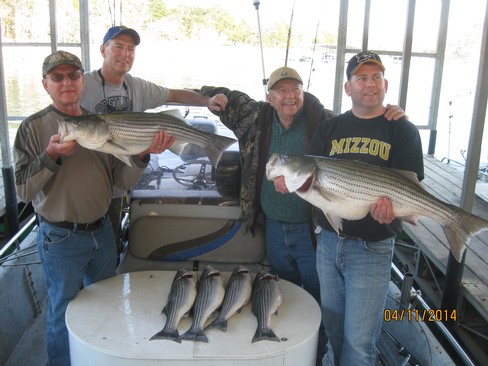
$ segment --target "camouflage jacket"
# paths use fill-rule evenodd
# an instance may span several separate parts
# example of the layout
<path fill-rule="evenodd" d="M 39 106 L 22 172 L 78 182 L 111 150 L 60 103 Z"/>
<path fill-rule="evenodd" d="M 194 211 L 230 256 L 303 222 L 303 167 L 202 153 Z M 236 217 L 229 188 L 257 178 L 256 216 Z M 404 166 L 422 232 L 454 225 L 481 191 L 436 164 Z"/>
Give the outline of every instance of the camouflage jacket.
<path fill-rule="evenodd" d="M 221 87 L 203 87 L 199 93 L 211 97 L 222 92 L 229 99 L 225 111 L 215 113 L 224 125 L 234 132 L 239 142 L 240 157 L 242 166 L 241 173 L 240 201 L 242 213 L 242 218 L 246 221 L 247 229 L 254 233 L 254 227 L 261 209 L 260 200 L 261 183 L 264 178 L 268 147 L 270 139 L 274 108 L 267 102 L 253 100 L 245 93 Z M 314 95 L 305 92 L 304 99 L 304 115 L 306 123 L 306 130 L 305 151 L 319 122 L 331 118 L 337 114 L 326 109 Z"/>

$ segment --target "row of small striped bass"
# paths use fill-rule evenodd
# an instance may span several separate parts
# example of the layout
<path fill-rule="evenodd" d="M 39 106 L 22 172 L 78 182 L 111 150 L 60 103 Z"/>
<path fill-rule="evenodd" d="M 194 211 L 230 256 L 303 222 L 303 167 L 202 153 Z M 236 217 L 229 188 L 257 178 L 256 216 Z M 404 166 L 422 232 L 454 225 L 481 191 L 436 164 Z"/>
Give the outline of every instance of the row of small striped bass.
<path fill-rule="evenodd" d="M 222 273 L 209 265 L 204 268 L 197 284 L 192 272 L 181 269 L 175 275 L 163 312 L 166 316 L 166 321 L 162 330 L 150 338 L 150 340 L 162 339 L 173 340 L 181 344 L 181 340 L 191 340 L 203 342 L 209 342 L 204 330 L 214 327 L 226 332 L 229 318 L 236 314 L 241 312 L 242 308 L 252 300 L 252 311 L 256 317 L 258 325 L 252 342 L 263 340 L 279 341 L 270 326 L 271 315 L 276 314 L 282 300 L 281 292 L 277 283 L 278 277 L 263 271 L 257 273 L 253 283 L 249 269 L 240 265 L 235 267 L 224 290 Z M 180 335 L 177 329 L 178 324 L 182 318 L 191 314 L 193 318 L 190 328 L 184 333 Z M 220 308 L 218 316 L 206 326 L 209 319 L 214 316 Z"/>

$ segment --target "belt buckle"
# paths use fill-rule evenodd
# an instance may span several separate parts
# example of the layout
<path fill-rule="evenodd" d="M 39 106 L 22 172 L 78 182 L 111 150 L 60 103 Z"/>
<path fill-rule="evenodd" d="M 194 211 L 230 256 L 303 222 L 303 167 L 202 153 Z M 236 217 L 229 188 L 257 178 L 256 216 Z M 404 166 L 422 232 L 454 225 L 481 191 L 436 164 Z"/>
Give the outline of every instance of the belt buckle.
<path fill-rule="evenodd" d="M 344 233 L 345 232 L 340 231 L 338 234 L 338 238 L 342 240 L 361 240 L 360 238 L 351 236 Z"/>
<path fill-rule="evenodd" d="M 90 223 L 85 223 L 81 224 L 73 223 L 73 230 L 84 231 L 93 231 L 99 228 L 103 220 L 102 219 L 98 219 Z"/>

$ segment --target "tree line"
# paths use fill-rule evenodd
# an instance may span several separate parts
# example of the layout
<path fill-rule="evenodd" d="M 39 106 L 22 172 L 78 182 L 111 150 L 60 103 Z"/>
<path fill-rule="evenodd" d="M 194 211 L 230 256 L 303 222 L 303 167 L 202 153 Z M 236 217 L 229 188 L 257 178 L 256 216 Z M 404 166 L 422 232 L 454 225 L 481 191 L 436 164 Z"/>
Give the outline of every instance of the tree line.
<path fill-rule="evenodd" d="M 191 6 L 182 1 L 178 7 L 170 7 L 162 0 L 129 0 L 123 1 L 123 7 L 119 8 L 111 4 L 110 0 L 89 0 L 89 22 L 90 31 L 101 35 L 112 23 L 128 25 L 144 33 L 145 37 L 168 40 L 199 40 L 203 38 L 227 44 L 244 44 L 253 45 L 258 44 L 259 40 L 255 19 L 244 20 L 235 19 L 226 9 L 219 5 L 207 6 Z M 0 10 L 2 40 L 12 42 L 50 42 L 49 7 L 49 0 L 2 0 Z M 59 43 L 79 42 L 79 0 L 56 1 L 56 18 L 58 39 Z M 288 38 L 288 25 L 284 22 L 263 25 L 261 34 L 264 47 L 286 47 Z M 291 41 L 297 43 L 306 42 L 310 45 L 315 40 L 306 38 L 300 34 L 293 34 Z M 324 44 L 326 40 L 330 40 L 330 35 L 323 34 L 321 38 Z"/>

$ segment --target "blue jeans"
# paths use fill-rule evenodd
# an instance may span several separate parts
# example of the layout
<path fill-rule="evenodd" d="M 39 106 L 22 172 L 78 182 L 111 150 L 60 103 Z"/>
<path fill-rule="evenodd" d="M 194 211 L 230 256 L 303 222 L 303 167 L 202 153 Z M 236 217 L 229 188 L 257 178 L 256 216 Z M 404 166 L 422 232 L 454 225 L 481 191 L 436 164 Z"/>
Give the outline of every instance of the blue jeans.
<path fill-rule="evenodd" d="M 308 223 L 296 224 L 278 222 L 266 216 L 265 223 L 266 247 L 268 260 L 271 267 L 271 272 L 279 275 L 279 277 L 302 287 L 308 292 L 320 303 L 320 288 L 319 281 L 316 269 L 316 253 L 313 247 L 310 228 Z"/>
<path fill-rule="evenodd" d="M 76 297 L 82 287 L 115 275 L 116 261 L 116 247 L 114 235 L 110 220 L 107 215 L 102 225 L 93 232 L 76 231 L 55 227 L 44 222 L 40 222 L 37 238 L 37 243 L 47 287 L 48 297 L 47 332 L 48 366 L 70 366 L 69 339 L 65 319 L 65 313 L 69 302 Z"/>
<path fill-rule="evenodd" d="M 316 268 L 316 253 L 313 247 L 310 227 L 308 223 L 299 224 L 278 222 L 266 216 L 265 221 L 266 251 L 272 274 L 277 274 L 281 278 L 302 287 L 315 298 L 320 305 L 320 285 Z M 327 339 L 322 324 L 320 327 L 318 344 L 317 357 L 321 359 L 326 352 L 327 348 Z"/>
<path fill-rule="evenodd" d="M 363 365 L 374 366 L 377 358 L 376 344 L 381 332 L 381 326 L 391 272 L 391 263 L 393 255 L 394 237 L 378 242 L 370 242 L 339 238 L 337 233 L 326 230 L 322 230 L 317 236 L 317 269 L 321 287 L 321 302 L 323 307 L 324 325 L 332 347 L 335 365 L 348 366 L 352 365 L 356 366 Z"/>

